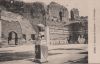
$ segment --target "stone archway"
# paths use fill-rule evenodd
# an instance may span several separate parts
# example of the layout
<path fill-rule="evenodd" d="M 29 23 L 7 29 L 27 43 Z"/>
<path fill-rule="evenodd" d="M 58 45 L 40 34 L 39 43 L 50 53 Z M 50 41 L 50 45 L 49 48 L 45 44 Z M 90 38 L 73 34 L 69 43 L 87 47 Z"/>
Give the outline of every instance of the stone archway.
<path fill-rule="evenodd" d="M 12 31 L 10 33 L 9 31 L 8 38 L 8 44 L 10 44 L 10 41 L 14 40 L 15 45 L 18 45 L 18 36 L 16 32 Z"/>

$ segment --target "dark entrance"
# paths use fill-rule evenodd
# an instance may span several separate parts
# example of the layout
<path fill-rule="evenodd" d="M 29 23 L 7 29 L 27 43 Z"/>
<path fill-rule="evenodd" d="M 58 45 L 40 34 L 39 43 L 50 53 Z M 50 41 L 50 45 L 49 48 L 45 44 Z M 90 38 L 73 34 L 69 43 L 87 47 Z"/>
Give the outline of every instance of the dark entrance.
<path fill-rule="evenodd" d="M 19 44 L 18 43 L 18 36 L 16 32 L 12 31 L 8 34 L 8 44 L 10 44 L 10 41 L 13 40 L 14 40 L 15 45 Z"/>

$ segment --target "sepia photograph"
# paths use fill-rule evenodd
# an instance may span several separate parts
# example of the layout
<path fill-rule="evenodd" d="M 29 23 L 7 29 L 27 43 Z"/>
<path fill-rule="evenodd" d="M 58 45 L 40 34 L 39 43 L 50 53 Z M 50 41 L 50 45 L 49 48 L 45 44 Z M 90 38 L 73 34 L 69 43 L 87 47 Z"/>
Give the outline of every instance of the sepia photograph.
<path fill-rule="evenodd" d="M 0 64 L 88 64 L 88 4 L 87 0 L 0 0 Z"/>

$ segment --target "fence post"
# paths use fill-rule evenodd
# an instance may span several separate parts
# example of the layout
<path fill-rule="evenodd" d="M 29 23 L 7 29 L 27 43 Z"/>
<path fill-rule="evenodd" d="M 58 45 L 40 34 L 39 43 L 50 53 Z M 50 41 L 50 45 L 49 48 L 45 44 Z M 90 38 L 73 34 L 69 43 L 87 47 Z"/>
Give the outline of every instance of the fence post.
<path fill-rule="evenodd" d="M 1 32 L 2 27 L 1 22 L 1 8 L 0 11 L 0 43 L 1 41 L 1 36 L 2 30 Z"/>
<path fill-rule="evenodd" d="M 1 41 L 1 36 L 2 30 L 1 19 L 0 21 L 0 43 Z"/>

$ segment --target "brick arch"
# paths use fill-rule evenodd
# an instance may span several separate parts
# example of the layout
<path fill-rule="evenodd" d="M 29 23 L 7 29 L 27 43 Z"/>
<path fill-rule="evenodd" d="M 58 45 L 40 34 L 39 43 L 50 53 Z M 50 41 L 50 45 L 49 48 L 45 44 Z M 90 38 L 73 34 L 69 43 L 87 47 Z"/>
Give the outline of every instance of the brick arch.
<path fill-rule="evenodd" d="M 18 35 L 15 31 L 11 31 L 10 33 L 9 31 L 8 38 L 8 45 L 13 38 L 13 33 L 15 35 L 14 39 L 15 41 L 15 45 L 19 44 L 18 43 Z"/>

